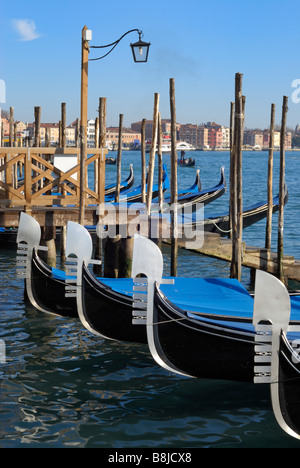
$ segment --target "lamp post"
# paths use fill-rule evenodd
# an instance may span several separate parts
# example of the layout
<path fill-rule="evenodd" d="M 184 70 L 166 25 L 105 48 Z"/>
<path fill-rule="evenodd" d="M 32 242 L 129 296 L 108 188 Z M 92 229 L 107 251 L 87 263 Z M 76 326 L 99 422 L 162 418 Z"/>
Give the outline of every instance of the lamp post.
<path fill-rule="evenodd" d="M 88 62 L 91 61 L 101 60 L 110 54 L 123 38 L 130 33 L 135 32 L 139 33 L 139 39 L 136 43 L 130 44 L 134 61 L 137 63 L 143 63 L 147 62 L 148 58 L 150 43 L 142 41 L 143 34 L 141 30 L 137 29 L 129 30 L 118 39 L 112 43 L 101 46 L 90 46 L 90 42 L 92 39 L 92 31 L 87 28 L 85 25 L 82 31 L 82 46 L 81 69 L 81 109 L 80 116 L 81 120 L 80 125 L 81 144 L 80 157 L 80 195 L 79 218 L 79 224 L 84 224 L 86 192 L 86 169 L 87 147 L 87 131 L 88 97 Z M 89 52 L 91 48 L 99 49 L 110 47 L 109 51 L 100 57 L 91 59 L 89 59 Z"/>

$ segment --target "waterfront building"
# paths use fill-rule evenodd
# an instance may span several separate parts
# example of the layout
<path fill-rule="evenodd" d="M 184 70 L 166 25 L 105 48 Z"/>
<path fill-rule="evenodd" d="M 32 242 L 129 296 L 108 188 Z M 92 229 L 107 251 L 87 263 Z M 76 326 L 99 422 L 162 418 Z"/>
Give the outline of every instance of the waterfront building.
<path fill-rule="evenodd" d="M 131 130 L 133 129 L 124 128 L 122 132 L 122 148 L 132 148 L 140 146 L 141 142 L 141 133 Z M 118 149 L 119 137 L 119 127 L 108 127 L 106 134 L 106 147 L 111 150 Z"/>
<path fill-rule="evenodd" d="M 194 147 L 199 147 L 198 142 L 198 125 L 192 124 L 181 124 L 179 130 L 178 140 L 186 142 L 190 144 Z"/>
<path fill-rule="evenodd" d="M 260 130 L 254 129 L 256 130 L 245 130 L 244 135 L 244 144 L 253 147 L 269 148 L 270 134 L 270 129 Z M 280 150 L 280 131 L 274 131 L 274 149 Z M 286 136 L 285 145 L 286 149 L 291 149 L 292 145 L 292 133 L 287 131 Z"/>
<path fill-rule="evenodd" d="M 255 129 L 257 130 L 245 130 L 244 132 L 244 136 L 243 143 L 245 146 L 258 147 L 263 147 L 264 141 L 263 135 L 263 131 L 259 130 Z"/>
<path fill-rule="evenodd" d="M 95 120 L 91 120 L 93 119 L 87 121 L 87 146 L 90 147 L 95 147 Z"/>
<path fill-rule="evenodd" d="M 161 124 L 161 130 L 163 135 L 166 136 L 170 136 L 171 134 L 171 120 L 169 119 L 162 119 Z M 151 140 L 152 138 L 153 125 L 153 121 L 151 120 L 146 120 L 145 125 L 145 136 L 146 140 Z M 131 130 L 137 133 L 141 133 L 142 121 L 138 121 L 138 122 L 131 123 Z M 180 136 L 178 135 L 181 125 L 177 123 L 176 126 L 177 136 L 177 140 Z"/>

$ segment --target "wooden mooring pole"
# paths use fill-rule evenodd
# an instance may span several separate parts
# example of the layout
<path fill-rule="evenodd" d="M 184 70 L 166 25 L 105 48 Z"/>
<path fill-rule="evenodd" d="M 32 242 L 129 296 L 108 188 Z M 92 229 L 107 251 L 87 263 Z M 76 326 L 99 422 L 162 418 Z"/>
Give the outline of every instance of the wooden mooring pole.
<path fill-rule="evenodd" d="M 178 231 L 177 208 L 178 195 L 177 188 L 177 144 L 176 121 L 175 89 L 175 82 L 174 78 L 170 78 L 170 102 L 171 124 L 171 276 L 177 277 L 178 244 Z"/>
<path fill-rule="evenodd" d="M 146 204 L 146 144 L 145 133 L 146 119 L 142 119 L 141 132 L 141 187 L 142 199 L 142 203 Z"/>
<path fill-rule="evenodd" d="M 61 262 L 65 263 L 66 255 L 66 250 L 67 230 L 67 226 L 61 226 L 60 231 L 60 256 Z M 67 143 L 66 138 L 66 103 L 61 103 L 61 139 L 62 147 L 65 148 Z M 64 190 L 63 189 L 62 194 L 66 195 L 68 193 Z"/>
<path fill-rule="evenodd" d="M 162 140 L 161 119 L 161 115 L 159 112 L 158 119 L 158 190 L 159 192 L 158 196 L 159 202 L 159 211 L 162 212 L 163 202 L 163 165 L 162 144 Z"/>
<path fill-rule="evenodd" d="M 106 124 L 107 102 L 106 98 L 100 96 L 99 101 L 99 129 L 98 144 L 100 148 L 104 149 L 106 145 Z M 103 224 L 103 212 L 98 217 L 97 236 L 96 236 L 94 256 L 96 260 L 103 260 L 103 244 L 102 235 L 104 227 Z M 103 170 L 105 171 L 105 160 L 102 164 L 101 168 L 101 161 L 95 161 L 95 188 L 99 183 L 102 179 L 102 185 L 105 185 L 105 172 L 103 175 Z M 93 266 L 93 270 L 96 275 L 101 276 L 103 271 L 102 264 L 96 264 Z"/>
<path fill-rule="evenodd" d="M 117 175 L 116 188 L 115 203 L 119 203 L 120 194 L 121 174 L 121 170 L 122 150 L 123 128 L 123 114 L 119 114 L 119 131 L 118 144 L 117 165 Z"/>
<path fill-rule="evenodd" d="M 149 157 L 149 168 L 147 188 L 147 212 L 148 216 L 150 215 L 152 200 L 153 181 L 154 175 L 155 161 L 155 157 L 157 142 L 158 117 L 159 109 L 159 99 L 160 97 L 158 93 L 155 93 L 154 98 L 153 122 L 152 133 L 152 140 L 150 152 Z"/>
<path fill-rule="evenodd" d="M 242 80 L 243 74 L 237 73 L 235 77 L 235 106 L 234 129 L 233 148 L 232 152 L 233 174 L 233 180 L 236 180 L 236 189 L 233 194 L 232 213 L 232 259 L 230 276 L 239 280 L 241 279 L 242 249 L 242 162 L 243 124 L 244 116 L 243 109 Z"/>
<path fill-rule="evenodd" d="M 275 116 L 275 104 L 272 104 L 271 107 L 270 132 L 269 145 L 268 168 L 267 197 L 268 195 L 268 206 L 267 217 L 266 228 L 265 249 L 271 250 L 272 221 L 273 207 L 273 164 L 274 142 Z"/>
<path fill-rule="evenodd" d="M 279 201 L 278 224 L 278 235 L 277 252 L 277 256 L 278 278 L 284 283 L 283 257 L 283 240 L 284 218 L 284 196 L 285 174 L 285 151 L 286 129 L 286 123 L 288 107 L 288 97 L 284 95 L 283 99 L 282 112 L 282 117 L 280 137 L 280 169 L 279 192 Z"/>
<path fill-rule="evenodd" d="M 80 128 L 81 147 L 80 160 L 80 192 L 79 215 L 79 224 L 84 225 L 85 210 L 86 196 L 86 169 L 87 147 L 87 117 L 88 105 L 87 101 L 88 97 L 88 62 L 89 48 L 88 41 L 85 40 L 85 32 L 87 29 L 86 25 L 82 30 L 82 48 L 81 71 L 81 105 Z"/>
<path fill-rule="evenodd" d="M 233 210 L 233 206 L 236 189 L 236 173 L 234 165 L 233 147 L 234 125 L 234 102 L 231 102 L 230 105 L 230 183 L 229 206 L 229 238 L 232 239 L 232 224 Z"/>

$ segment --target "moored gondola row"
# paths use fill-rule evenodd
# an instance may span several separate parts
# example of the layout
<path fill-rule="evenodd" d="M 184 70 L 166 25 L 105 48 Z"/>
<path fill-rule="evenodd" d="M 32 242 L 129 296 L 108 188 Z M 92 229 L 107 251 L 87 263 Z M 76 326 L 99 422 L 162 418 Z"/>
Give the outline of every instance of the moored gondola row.
<path fill-rule="evenodd" d="M 92 238 L 87 229 L 77 223 L 69 222 L 67 232 L 67 261 L 69 272 L 49 267 L 39 256 L 41 233 L 40 225 L 30 216 L 22 213 L 18 233 L 18 268 L 24 276 L 27 296 L 33 306 L 42 312 L 79 319 L 84 327 L 92 334 L 104 339 L 145 344 L 156 363 L 171 372 L 193 378 L 202 379 L 206 378 L 261 383 L 270 386 L 272 403 L 275 416 L 281 428 L 293 437 L 300 438 L 300 406 L 298 396 L 298 381 L 300 374 L 300 361 L 296 346 L 300 337 L 300 296 L 289 294 L 283 283 L 273 276 L 257 270 L 254 296 L 249 293 L 238 280 L 219 278 L 196 278 L 164 277 L 163 272 L 163 256 L 157 245 L 148 238 L 135 234 L 131 278 L 105 278 L 95 276 L 91 267 L 94 263 Z"/>

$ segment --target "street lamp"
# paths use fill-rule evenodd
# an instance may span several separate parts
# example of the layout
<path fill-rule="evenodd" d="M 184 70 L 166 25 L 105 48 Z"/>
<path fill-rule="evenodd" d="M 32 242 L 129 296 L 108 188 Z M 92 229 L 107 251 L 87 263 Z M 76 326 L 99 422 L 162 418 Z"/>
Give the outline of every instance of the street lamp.
<path fill-rule="evenodd" d="M 150 43 L 144 42 L 143 42 L 141 38 L 143 37 L 142 31 L 138 31 L 139 35 L 139 41 L 129 45 L 131 46 L 134 60 L 137 63 L 142 63 L 147 62 L 149 51 Z"/>
<path fill-rule="evenodd" d="M 110 50 L 105 54 L 98 58 L 90 59 L 90 61 L 100 60 L 104 58 L 109 55 L 124 37 L 129 34 L 133 32 L 137 32 L 139 36 L 139 40 L 136 43 L 130 44 L 132 50 L 133 58 L 136 63 L 143 63 L 147 62 L 149 50 L 151 44 L 146 42 L 142 41 L 143 33 L 140 29 L 133 29 L 128 31 L 115 41 L 109 44 L 100 46 L 90 46 L 90 48 L 101 49 L 110 47 Z"/>
<path fill-rule="evenodd" d="M 80 195 L 79 218 L 79 224 L 84 224 L 84 216 L 86 192 L 85 167 L 85 163 L 87 155 L 87 112 L 88 90 L 88 62 L 93 61 L 100 60 L 108 56 L 125 36 L 132 32 L 137 32 L 139 35 L 139 39 L 135 44 L 130 44 L 134 60 L 137 63 L 143 63 L 147 62 L 150 44 L 142 41 L 143 34 L 141 30 L 137 29 L 133 29 L 128 31 L 115 41 L 109 44 L 101 46 L 90 46 L 90 42 L 92 39 L 92 31 L 85 26 L 82 30 L 82 49 L 81 72 L 81 120 L 80 124 L 81 142 L 80 167 Z M 97 58 L 89 59 L 89 53 L 91 48 L 100 49 L 107 48 L 110 47 L 109 51 L 103 55 Z"/>

